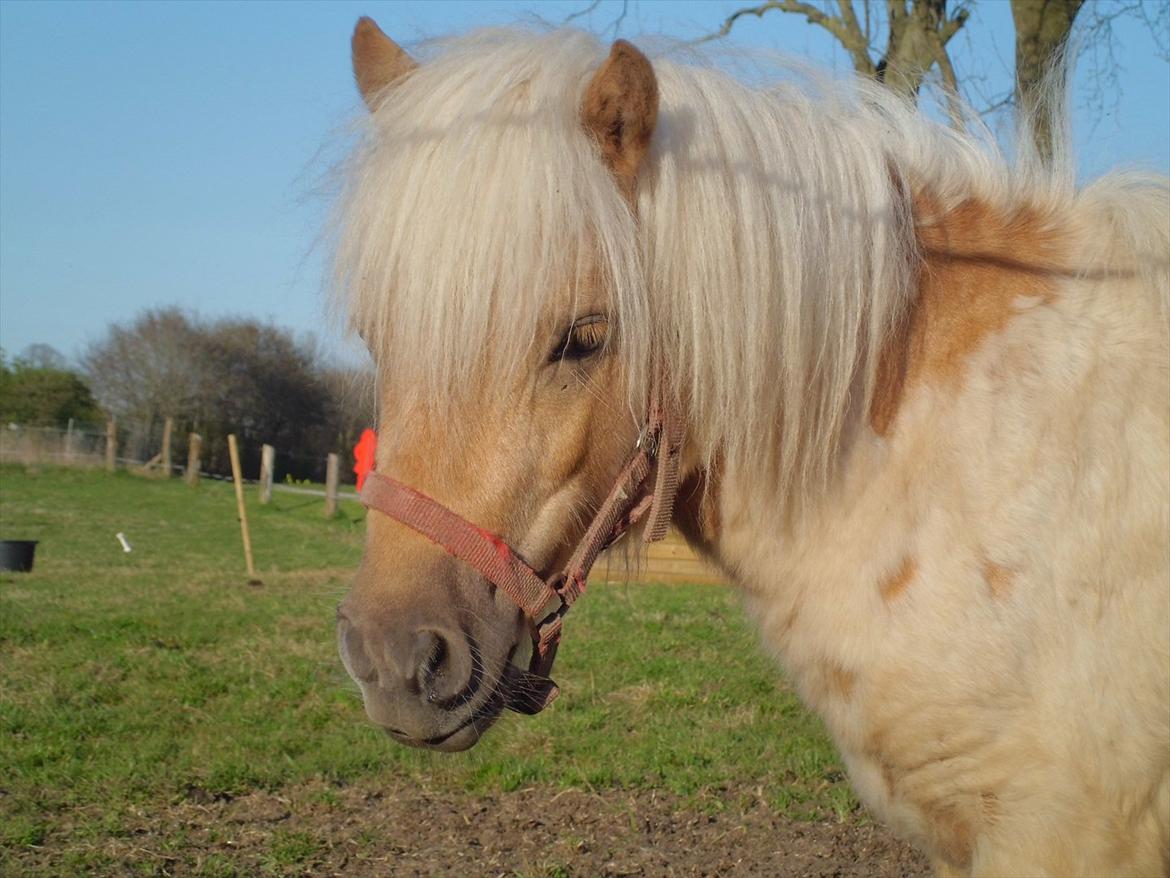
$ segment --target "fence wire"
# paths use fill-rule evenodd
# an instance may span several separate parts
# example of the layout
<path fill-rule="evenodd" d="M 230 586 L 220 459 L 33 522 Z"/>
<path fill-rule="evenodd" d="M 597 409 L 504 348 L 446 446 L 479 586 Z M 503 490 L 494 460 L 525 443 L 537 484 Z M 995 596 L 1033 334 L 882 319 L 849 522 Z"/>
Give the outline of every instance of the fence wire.
<path fill-rule="evenodd" d="M 82 424 L 67 428 L 42 427 L 8 424 L 0 428 L 0 462 L 28 465 L 54 464 L 83 467 L 100 467 L 108 465 L 107 449 L 109 439 L 104 425 Z M 114 463 L 123 467 L 139 467 L 156 473 L 162 470 L 161 450 L 163 442 L 163 427 L 144 427 L 140 425 L 118 425 Z M 172 460 L 170 468 L 173 475 L 184 477 L 187 473 L 187 440 L 180 441 L 176 435 L 172 440 Z M 325 490 L 273 481 L 272 490 L 284 494 L 328 498 L 330 494 Z M 199 478 L 231 482 L 233 477 L 200 469 Z M 337 500 L 358 501 L 356 491 L 339 489 L 334 496 Z M 252 486 L 260 485 L 260 480 L 242 475 L 243 483 Z M 306 456 L 290 455 L 306 462 L 311 460 Z M 321 460 L 318 467 L 324 472 L 326 460 Z"/>
<path fill-rule="evenodd" d="M 32 427 L 10 424 L 0 428 L 0 462 L 34 465 L 46 463 L 98 467 L 106 465 L 107 433 L 104 425 L 77 425 L 70 429 Z M 720 574 L 695 555 L 673 531 L 665 541 L 651 545 L 642 553 L 626 542 L 604 556 L 594 575 L 597 580 L 710 583 L 723 581 Z M 118 465 L 161 471 L 161 463 L 158 459 L 162 441 L 162 430 L 130 430 L 122 434 L 120 425 L 118 434 L 132 437 L 133 441 L 122 445 L 115 459 Z M 275 481 L 270 485 L 273 492 L 329 500 L 329 492 L 318 488 Z M 187 442 L 176 435 L 173 439 L 173 460 L 171 468 L 175 475 L 186 476 Z M 360 502 L 356 491 L 339 489 L 333 497 L 338 501 Z M 230 482 L 233 477 L 201 470 L 199 478 Z M 258 478 L 242 478 L 246 485 L 256 487 L 262 484 Z M 278 460 L 282 452 L 276 449 Z"/>

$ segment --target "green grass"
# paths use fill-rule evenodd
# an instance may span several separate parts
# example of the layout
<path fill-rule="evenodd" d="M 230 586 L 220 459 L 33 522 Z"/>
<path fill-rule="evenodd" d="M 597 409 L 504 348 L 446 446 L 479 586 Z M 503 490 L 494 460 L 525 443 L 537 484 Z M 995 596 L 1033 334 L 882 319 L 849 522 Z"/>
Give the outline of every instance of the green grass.
<path fill-rule="evenodd" d="M 790 816 L 842 814 L 855 806 L 819 722 L 806 713 L 758 648 L 730 591 L 712 586 L 593 586 L 570 618 L 556 671 L 564 693 L 553 708 L 535 718 L 508 716 L 474 750 L 456 756 L 400 748 L 370 726 L 335 654 L 332 615 L 361 552 L 363 510 L 343 503 L 343 517 L 325 522 L 320 501 L 278 494 L 270 507 L 248 507 L 262 588 L 246 585 L 231 485 L 206 481 L 194 490 L 178 482 L 82 470 L 0 467 L 0 536 L 41 540 L 32 574 L 0 574 L 0 852 L 38 844 L 54 831 L 97 840 L 124 832 L 123 814 L 186 797 L 233 795 L 321 779 L 339 783 L 394 775 L 469 791 L 510 790 L 537 783 L 565 787 L 653 787 L 691 795 L 722 789 L 762 788 L 764 796 Z M 319 840 L 295 834 L 272 839 L 272 868 L 302 858 Z M 125 555 L 113 535 L 123 531 L 135 548 Z"/>

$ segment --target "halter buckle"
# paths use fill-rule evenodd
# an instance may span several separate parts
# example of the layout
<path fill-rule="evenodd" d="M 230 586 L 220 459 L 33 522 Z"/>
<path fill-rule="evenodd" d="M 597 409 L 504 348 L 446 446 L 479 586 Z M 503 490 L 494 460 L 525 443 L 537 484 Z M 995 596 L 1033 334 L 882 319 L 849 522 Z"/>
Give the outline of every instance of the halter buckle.
<path fill-rule="evenodd" d="M 559 573 L 549 581 L 548 585 L 559 601 L 559 605 L 555 607 L 542 618 L 534 623 L 534 645 L 541 657 L 545 656 L 551 647 L 555 648 L 555 644 L 559 641 L 563 625 L 563 619 L 571 604 L 572 600 L 567 598 L 563 590 L 567 580 L 563 573 Z"/>
<path fill-rule="evenodd" d="M 562 633 L 564 613 L 568 606 L 562 604 L 563 608 L 551 614 L 537 626 L 536 648 L 540 656 L 547 656 L 550 650 L 558 644 Z"/>
<path fill-rule="evenodd" d="M 648 423 L 641 431 L 634 446 L 636 450 L 643 450 L 650 458 L 654 458 L 657 454 L 661 433 L 661 426 L 652 426 Z"/>

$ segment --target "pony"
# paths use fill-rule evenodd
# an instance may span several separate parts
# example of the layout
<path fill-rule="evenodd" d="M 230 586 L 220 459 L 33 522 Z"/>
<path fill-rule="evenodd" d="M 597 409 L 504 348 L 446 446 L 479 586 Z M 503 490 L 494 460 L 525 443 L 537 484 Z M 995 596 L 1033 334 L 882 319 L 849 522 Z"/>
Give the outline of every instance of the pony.
<path fill-rule="evenodd" d="M 1170 183 L 1120 172 L 1078 189 L 1062 142 L 1051 164 L 1006 160 L 983 139 L 945 127 L 875 86 L 810 81 L 756 88 L 714 68 L 648 57 L 624 40 L 607 48 L 579 30 L 488 30 L 423 46 L 420 62 L 363 18 L 352 40 L 353 71 L 369 112 L 345 169 L 333 227 L 336 294 L 377 364 L 379 412 L 376 470 L 461 516 L 482 537 L 541 573 L 563 566 L 644 429 L 650 394 L 661 393 L 680 421 L 674 525 L 739 588 L 764 644 L 828 727 L 862 803 L 931 858 L 940 875 L 1168 875 L 1170 853 Z M 472 746 L 515 697 L 532 620 L 478 570 L 374 507 L 361 566 L 338 612 L 339 650 L 371 720 L 403 743 L 455 751 Z"/>

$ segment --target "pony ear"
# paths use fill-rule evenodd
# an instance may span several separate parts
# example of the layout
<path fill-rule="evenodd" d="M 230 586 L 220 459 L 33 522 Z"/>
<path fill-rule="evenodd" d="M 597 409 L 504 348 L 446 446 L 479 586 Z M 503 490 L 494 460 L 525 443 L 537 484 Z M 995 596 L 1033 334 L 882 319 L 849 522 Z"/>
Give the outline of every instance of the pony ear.
<path fill-rule="evenodd" d="M 417 64 L 405 51 L 386 35 L 371 18 L 363 16 L 358 20 L 351 40 L 352 62 L 356 82 L 365 102 L 371 110 L 376 109 L 376 99 L 381 91 L 416 68 Z"/>
<path fill-rule="evenodd" d="M 635 189 L 637 172 L 647 152 L 656 123 L 658 110 L 658 91 L 656 78 L 649 60 L 632 44 L 623 39 L 613 43 L 609 56 L 594 75 L 585 92 L 581 110 L 582 123 L 597 141 L 604 159 L 616 178 L 623 193 L 632 198 Z"/>

